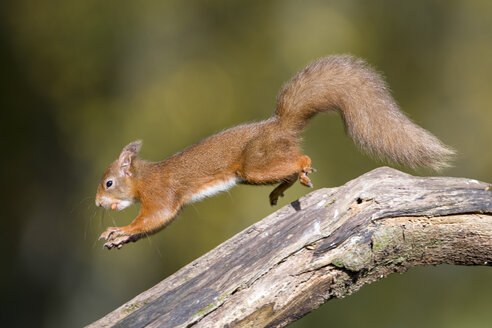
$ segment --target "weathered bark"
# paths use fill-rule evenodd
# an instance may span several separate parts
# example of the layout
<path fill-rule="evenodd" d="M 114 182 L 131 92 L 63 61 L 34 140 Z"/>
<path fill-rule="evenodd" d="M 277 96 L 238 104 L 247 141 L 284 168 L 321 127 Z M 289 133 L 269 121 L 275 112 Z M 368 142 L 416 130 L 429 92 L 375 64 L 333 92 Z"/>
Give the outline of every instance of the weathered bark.
<path fill-rule="evenodd" d="M 279 210 L 238 234 L 153 287 L 91 325 L 95 327 L 117 326 L 122 327 L 281 327 L 301 317 L 330 299 L 344 297 L 359 289 L 363 285 L 382 278 L 393 272 L 403 272 L 412 266 L 441 264 L 488 265 L 492 262 L 492 193 L 490 184 L 463 178 L 414 177 L 390 168 L 379 168 L 349 182 L 342 187 L 318 190 Z"/>

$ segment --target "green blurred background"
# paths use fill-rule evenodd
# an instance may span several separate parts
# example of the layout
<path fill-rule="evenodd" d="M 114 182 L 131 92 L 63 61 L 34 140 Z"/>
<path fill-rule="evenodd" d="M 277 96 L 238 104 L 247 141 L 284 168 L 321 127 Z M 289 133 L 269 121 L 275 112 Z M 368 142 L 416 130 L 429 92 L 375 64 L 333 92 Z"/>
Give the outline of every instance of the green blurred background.
<path fill-rule="evenodd" d="M 238 186 L 229 192 L 185 208 L 176 221 L 160 233 L 117 251 L 106 251 L 96 237 L 108 226 L 129 224 L 138 211 L 138 205 L 118 213 L 104 213 L 93 204 L 96 187 L 103 172 L 125 144 L 136 139 L 145 140 L 141 154 L 145 159 L 160 160 L 205 137 L 241 122 L 265 119 L 272 114 L 277 93 L 282 84 L 310 61 L 329 54 L 350 53 L 365 58 L 385 75 L 399 104 L 418 123 L 458 150 L 455 166 L 441 174 L 467 177 L 492 182 L 492 109 L 492 2 L 488 0 L 413 1 L 292 1 L 229 1 L 15 0 L 2 2 L 0 26 L 2 161 L 1 174 L 5 194 L 2 198 L 2 243 L 1 298 L 2 326 L 77 327 L 94 321 L 273 211 L 266 199 L 272 187 Z M 376 283 L 343 300 L 334 300 L 296 323 L 293 327 L 489 327 L 492 301 L 492 272 L 491 268 L 443 266 L 413 269 L 403 275 L 395 275 Z M 311 177 L 316 187 L 336 187 L 382 164 L 360 153 L 344 133 L 341 119 L 335 114 L 317 116 L 304 136 L 304 148 L 319 171 Z M 296 184 L 281 201 L 281 207 L 310 191 Z M 434 173 L 423 170 L 409 173 L 427 175 Z"/>

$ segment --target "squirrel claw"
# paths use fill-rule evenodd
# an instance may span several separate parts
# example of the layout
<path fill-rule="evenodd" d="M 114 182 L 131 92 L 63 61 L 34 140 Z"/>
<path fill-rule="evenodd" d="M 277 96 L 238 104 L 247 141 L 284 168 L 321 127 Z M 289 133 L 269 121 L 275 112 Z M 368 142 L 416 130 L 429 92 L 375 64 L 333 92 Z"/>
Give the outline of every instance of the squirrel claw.
<path fill-rule="evenodd" d="M 120 228 L 114 227 L 110 227 L 106 229 L 106 231 L 101 234 L 98 240 L 102 240 L 100 239 L 107 240 L 112 240 L 114 234 L 119 232 L 121 231 Z"/>
<path fill-rule="evenodd" d="M 313 188 L 314 187 L 311 181 L 309 181 L 305 184 L 304 185 L 310 188 Z"/>
<path fill-rule="evenodd" d="M 313 168 L 309 166 L 310 167 L 306 167 L 302 168 L 302 172 L 307 173 L 305 174 L 316 172 L 316 169 Z"/>

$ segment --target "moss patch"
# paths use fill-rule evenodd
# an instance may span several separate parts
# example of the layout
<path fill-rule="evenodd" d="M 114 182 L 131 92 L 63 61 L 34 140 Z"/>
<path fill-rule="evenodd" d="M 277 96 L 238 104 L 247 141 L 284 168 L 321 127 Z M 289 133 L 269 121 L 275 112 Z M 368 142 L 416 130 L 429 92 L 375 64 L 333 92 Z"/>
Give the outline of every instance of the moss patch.
<path fill-rule="evenodd" d="M 129 304 L 124 308 L 123 312 L 127 314 L 133 313 L 135 311 L 150 303 L 149 299 L 144 301 L 140 301 L 130 304 Z"/>
<path fill-rule="evenodd" d="M 214 302 L 209 304 L 195 313 L 193 316 L 194 317 L 201 317 L 208 313 L 213 309 L 219 306 L 220 305 L 229 297 L 230 293 L 228 292 L 226 292 L 219 296 Z"/>

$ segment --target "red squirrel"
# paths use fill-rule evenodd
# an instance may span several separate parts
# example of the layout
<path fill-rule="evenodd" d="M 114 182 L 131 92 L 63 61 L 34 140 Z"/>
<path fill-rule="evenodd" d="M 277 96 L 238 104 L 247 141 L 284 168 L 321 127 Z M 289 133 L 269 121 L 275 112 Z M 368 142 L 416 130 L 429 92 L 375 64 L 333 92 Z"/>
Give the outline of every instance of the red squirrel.
<path fill-rule="evenodd" d="M 347 132 L 358 146 L 372 155 L 411 167 L 422 166 L 438 169 L 445 166 L 454 152 L 427 131 L 412 122 L 400 111 L 381 76 L 360 59 L 346 55 L 325 57 L 310 64 L 291 79 L 281 90 L 273 116 L 264 121 L 239 125 L 211 136 L 160 162 L 149 162 L 138 157 L 141 141 L 133 142 L 124 147 L 119 157 L 106 170 L 98 187 L 95 201 L 96 205 L 115 210 L 122 210 L 137 201 L 141 202 L 140 212 L 130 225 L 119 227 L 110 227 L 99 237 L 107 242 L 103 245 L 110 249 L 114 247 L 121 248 L 124 244 L 162 229 L 176 217 L 179 210 L 185 205 L 226 190 L 237 184 L 250 184 L 254 185 L 279 184 L 269 195 L 270 204 L 275 205 L 279 197 L 298 180 L 303 186 L 312 187 L 308 174 L 312 172 L 311 159 L 302 153 L 299 146 L 301 133 L 310 119 L 319 112 L 335 110 L 341 113 Z"/>

